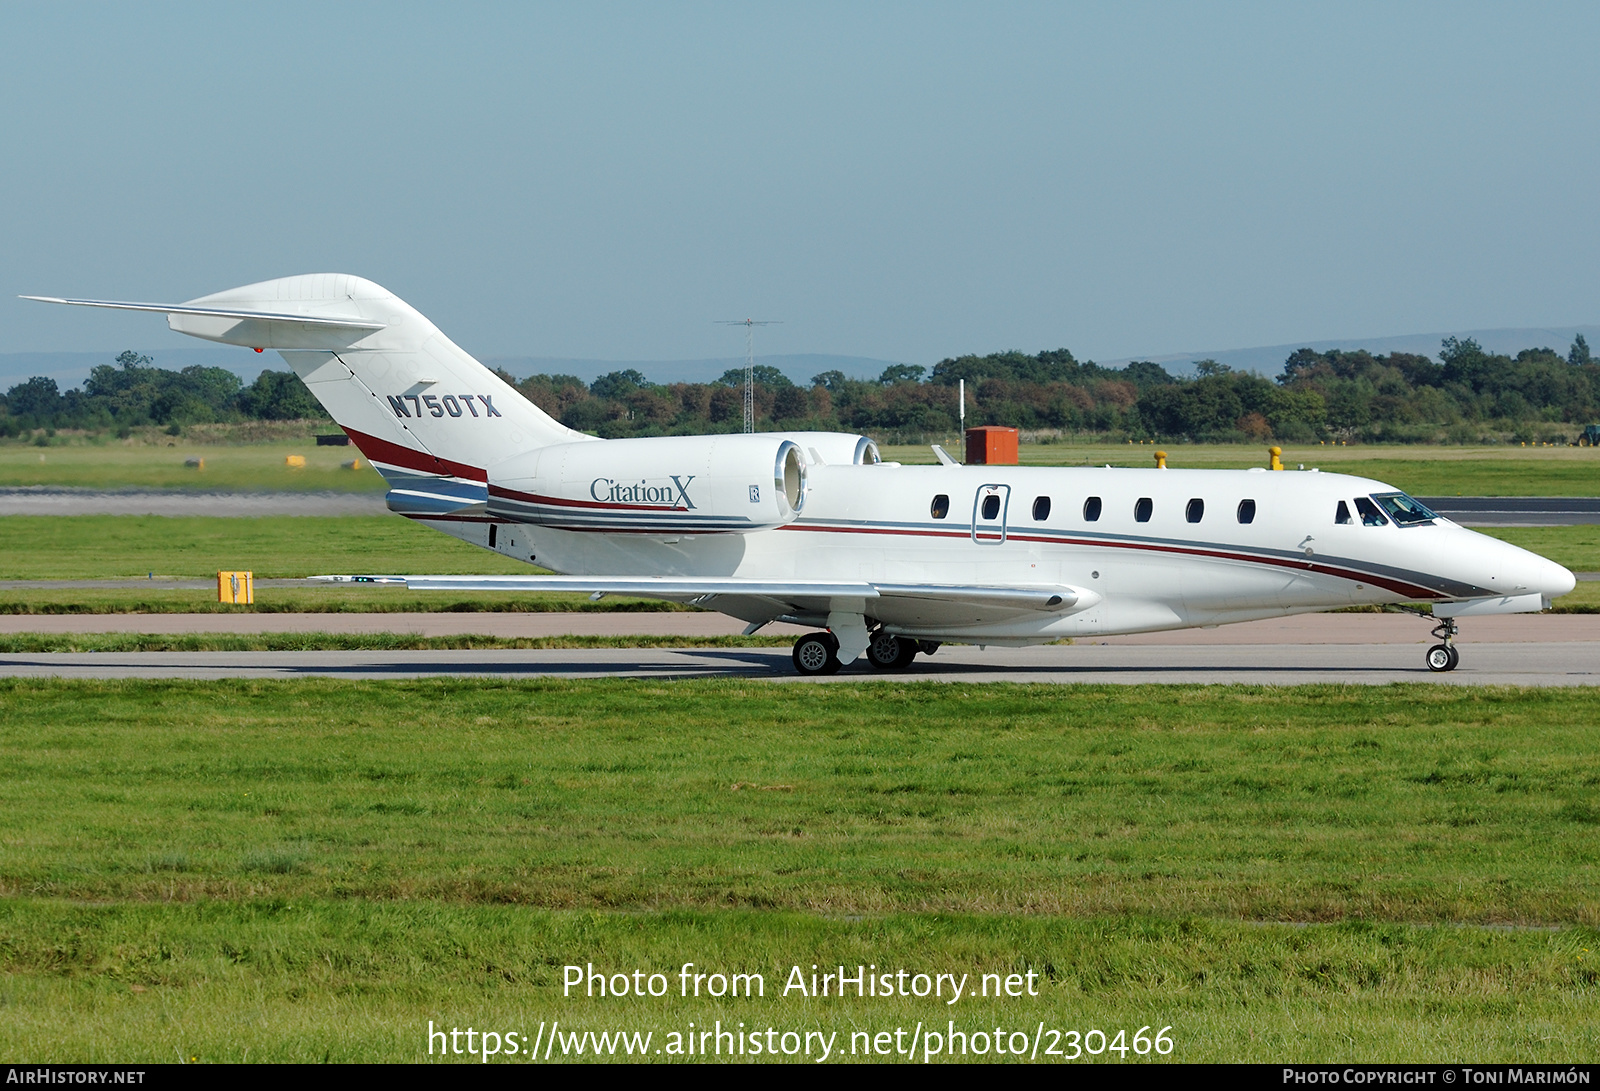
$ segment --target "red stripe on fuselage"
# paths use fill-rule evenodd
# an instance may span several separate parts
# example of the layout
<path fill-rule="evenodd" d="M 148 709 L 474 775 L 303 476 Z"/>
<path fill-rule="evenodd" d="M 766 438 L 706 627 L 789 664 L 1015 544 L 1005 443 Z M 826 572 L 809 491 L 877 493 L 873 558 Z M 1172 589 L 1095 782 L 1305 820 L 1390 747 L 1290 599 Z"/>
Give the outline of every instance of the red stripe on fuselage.
<path fill-rule="evenodd" d="M 469 480 L 487 482 L 486 469 L 441 458 L 376 437 L 345 426 L 340 426 L 369 460 L 383 462 L 419 472 L 459 477 Z"/>

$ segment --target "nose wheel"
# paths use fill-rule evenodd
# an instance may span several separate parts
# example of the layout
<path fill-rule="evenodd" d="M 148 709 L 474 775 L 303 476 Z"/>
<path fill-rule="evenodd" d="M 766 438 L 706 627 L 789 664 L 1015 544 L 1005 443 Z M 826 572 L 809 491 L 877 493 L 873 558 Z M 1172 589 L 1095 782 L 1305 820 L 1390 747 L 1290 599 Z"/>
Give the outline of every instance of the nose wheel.
<path fill-rule="evenodd" d="M 1443 642 L 1428 648 L 1425 659 L 1427 667 L 1431 672 L 1445 672 L 1454 670 L 1459 662 L 1459 653 L 1453 642 L 1459 630 L 1456 621 L 1452 618 L 1442 619 L 1430 634 Z"/>

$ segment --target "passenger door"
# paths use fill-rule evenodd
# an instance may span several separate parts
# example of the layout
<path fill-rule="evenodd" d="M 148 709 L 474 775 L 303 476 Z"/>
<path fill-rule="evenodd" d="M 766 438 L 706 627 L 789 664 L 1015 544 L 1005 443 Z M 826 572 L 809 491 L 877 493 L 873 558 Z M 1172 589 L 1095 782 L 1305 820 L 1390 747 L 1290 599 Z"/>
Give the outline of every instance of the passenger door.
<path fill-rule="evenodd" d="M 972 537 L 974 542 L 981 544 L 999 544 L 1006 540 L 1006 522 L 1009 503 L 1010 486 L 1002 484 L 986 484 L 979 487 L 975 496 L 972 521 Z"/>

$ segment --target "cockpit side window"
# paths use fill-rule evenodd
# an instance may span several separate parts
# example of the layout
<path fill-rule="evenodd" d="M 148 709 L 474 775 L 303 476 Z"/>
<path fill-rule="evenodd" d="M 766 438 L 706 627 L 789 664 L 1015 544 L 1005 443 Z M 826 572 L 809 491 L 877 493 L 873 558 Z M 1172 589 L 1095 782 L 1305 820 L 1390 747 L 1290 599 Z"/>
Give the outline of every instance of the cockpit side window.
<path fill-rule="evenodd" d="M 1370 527 L 1385 526 L 1389 522 L 1371 500 L 1365 497 L 1356 497 L 1355 502 L 1356 508 L 1361 517 L 1363 525 Z"/>
<path fill-rule="evenodd" d="M 1335 523 L 1339 525 L 1344 525 L 1353 523 L 1350 511 L 1346 501 L 1340 499 L 1337 504 Z"/>
<path fill-rule="evenodd" d="M 1419 502 L 1403 493 L 1391 493 L 1389 494 L 1372 494 L 1372 499 L 1386 511 L 1395 524 L 1402 527 L 1424 525 L 1431 525 L 1438 516 Z"/>

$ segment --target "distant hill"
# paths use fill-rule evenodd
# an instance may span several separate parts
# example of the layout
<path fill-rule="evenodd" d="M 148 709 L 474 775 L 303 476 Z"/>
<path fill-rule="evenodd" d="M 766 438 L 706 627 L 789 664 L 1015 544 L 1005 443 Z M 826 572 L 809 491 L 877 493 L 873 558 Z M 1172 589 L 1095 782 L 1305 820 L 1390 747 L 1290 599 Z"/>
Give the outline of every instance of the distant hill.
<path fill-rule="evenodd" d="M 1100 362 L 1103 366 L 1118 367 L 1137 359 L 1146 359 L 1164 366 L 1175 375 L 1191 375 L 1193 362 L 1211 358 L 1238 371 L 1249 371 L 1273 378 L 1279 374 L 1287 357 L 1299 348 L 1310 348 L 1320 353 L 1336 349 L 1348 351 L 1365 350 L 1374 355 L 1384 355 L 1394 352 L 1411 353 L 1437 359 L 1442 340 L 1450 336 L 1476 340 L 1487 352 L 1512 355 L 1526 348 L 1549 347 L 1564 356 L 1577 333 L 1582 333 L 1592 346 L 1600 335 L 1600 325 L 1577 325 L 1562 327 L 1488 329 L 1405 335 L 1379 338 L 1293 342 L 1278 345 L 1129 358 Z"/>

